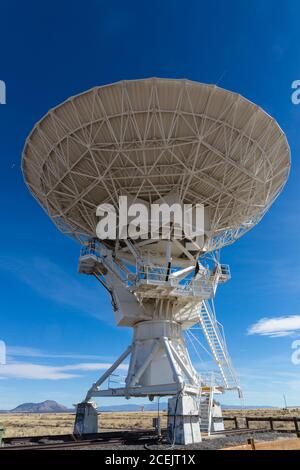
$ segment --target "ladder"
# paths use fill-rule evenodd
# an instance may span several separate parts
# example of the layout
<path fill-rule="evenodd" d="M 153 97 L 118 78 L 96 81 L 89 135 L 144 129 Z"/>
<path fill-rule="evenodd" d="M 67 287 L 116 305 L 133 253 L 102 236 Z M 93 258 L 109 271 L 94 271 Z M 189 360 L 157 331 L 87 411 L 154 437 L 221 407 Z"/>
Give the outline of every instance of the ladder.
<path fill-rule="evenodd" d="M 201 434 L 205 433 L 209 434 L 209 412 L 208 399 L 208 395 L 204 395 L 200 400 L 200 428 Z"/>
<path fill-rule="evenodd" d="M 227 349 L 222 326 L 216 319 L 215 315 L 208 301 L 203 300 L 199 312 L 199 322 L 202 328 L 207 341 L 210 347 L 213 357 L 219 368 L 224 384 L 224 389 L 231 390 L 237 389 L 240 395 L 240 389 L 237 377 L 233 368 L 231 362 Z"/>
<path fill-rule="evenodd" d="M 214 386 L 213 382 L 213 378 L 212 378 L 209 390 L 209 392 L 204 393 L 206 394 L 201 393 L 200 400 L 200 429 L 201 433 L 207 433 L 209 437 L 210 436 L 212 428 L 212 420 L 213 400 Z"/>

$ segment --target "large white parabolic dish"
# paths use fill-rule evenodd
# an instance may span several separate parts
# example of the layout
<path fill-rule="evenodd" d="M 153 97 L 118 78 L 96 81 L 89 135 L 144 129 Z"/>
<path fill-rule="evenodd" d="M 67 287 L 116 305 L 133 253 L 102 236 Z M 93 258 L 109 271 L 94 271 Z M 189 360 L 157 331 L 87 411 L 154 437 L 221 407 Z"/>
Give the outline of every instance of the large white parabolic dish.
<path fill-rule="evenodd" d="M 151 202 L 173 191 L 178 192 L 183 203 L 201 203 L 205 205 L 209 221 L 209 228 L 206 239 L 206 250 L 219 248 L 234 241 L 258 222 L 283 188 L 289 174 L 290 162 L 290 151 L 285 135 L 274 119 L 260 108 L 238 94 L 227 91 L 218 87 L 185 80 L 152 78 L 143 80 L 125 81 L 95 88 L 69 99 L 46 114 L 36 125 L 26 141 L 22 162 L 23 173 L 27 186 L 60 230 L 81 240 L 94 237 L 97 222 L 96 207 L 103 202 L 117 204 L 118 196 L 126 194 Z"/>

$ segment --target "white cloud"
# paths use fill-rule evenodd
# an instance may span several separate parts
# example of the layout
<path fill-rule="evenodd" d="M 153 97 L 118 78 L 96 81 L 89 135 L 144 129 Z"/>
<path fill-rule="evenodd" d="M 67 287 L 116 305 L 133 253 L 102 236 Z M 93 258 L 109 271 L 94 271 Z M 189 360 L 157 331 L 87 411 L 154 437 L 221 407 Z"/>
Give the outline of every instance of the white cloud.
<path fill-rule="evenodd" d="M 253 324 L 248 330 L 248 335 L 259 335 L 272 337 L 276 337 L 291 336 L 300 331 L 300 315 L 292 315 L 290 316 L 285 316 L 270 318 L 264 318 L 260 319 L 257 323 Z"/>
<path fill-rule="evenodd" d="M 30 379 L 31 380 L 53 380 L 70 379 L 80 377 L 80 375 L 68 372 L 72 371 L 85 371 L 104 370 L 108 369 L 111 365 L 110 363 L 83 363 L 61 366 L 55 366 L 43 365 L 28 363 L 11 363 L 4 365 L 0 365 L 0 378 Z M 125 364 L 121 364 L 118 369 L 127 370 L 128 366 Z"/>
<path fill-rule="evenodd" d="M 42 351 L 38 349 L 29 347 L 17 346 L 7 346 L 6 348 L 7 354 L 13 356 L 32 357 L 44 357 Z"/>
<path fill-rule="evenodd" d="M 93 370 L 105 370 L 111 367 L 112 363 L 81 363 L 79 364 L 69 365 L 60 367 L 60 370 L 69 370 L 67 371 L 74 370 L 86 370 L 84 371 Z M 118 369 L 125 370 L 127 371 L 129 365 L 125 364 L 120 364 L 122 365 L 119 365 Z"/>
<path fill-rule="evenodd" d="M 61 371 L 60 367 L 27 363 L 14 363 L 12 364 L 0 365 L 0 376 L 3 378 L 32 379 L 31 380 L 50 380 L 71 379 L 79 376 L 75 374 L 69 374 Z"/>
<path fill-rule="evenodd" d="M 104 360 L 108 361 L 113 359 L 113 357 L 100 355 L 80 354 L 64 353 L 66 354 L 51 353 L 35 348 L 30 347 L 18 346 L 7 346 L 6 351 L 7 349 L 7 355 L 12 358 L 17 357 L 24 357 L 47 358 L 58 358 L 80 360 L 96 360 L 100 361 Z"/>

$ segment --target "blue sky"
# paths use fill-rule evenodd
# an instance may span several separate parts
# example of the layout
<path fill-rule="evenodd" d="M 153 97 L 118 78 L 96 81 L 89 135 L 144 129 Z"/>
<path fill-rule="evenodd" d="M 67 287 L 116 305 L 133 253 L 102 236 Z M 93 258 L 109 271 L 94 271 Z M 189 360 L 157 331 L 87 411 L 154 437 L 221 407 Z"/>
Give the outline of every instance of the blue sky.
<path fill-rule="evenodd" d="M 300 142 L 300 107 L 291 103 L 291 83 L 300 78 L 299 5 L 297 0 L 282 1 L 279 9 L 274 1 L 166 1 L 57 1 L 50 2 L 3 0 L 1 4 L 0 31 L 0 79 L 5 81 L 7 89 L 7 105 L 0 105 L 0 197 L 2 228 L 0 232 L 0 337 L 8 346 L 8 367 L 0 373 L 0 409 L 11 408 L 22 402 L 54 399 L 66 405 L 79 402 L 94 379 L 127 347 L 131 337 L 130 329 L 115 327 L 108 297 L 92 278 L 77 275 L 78 245 L 59 233 L 28 192 L 22 180 L 20 161 L 24 141 L 35 122 L 49 109 L 70 96 L 92 87 L 120 80 L 152 76 L 182 78 L 216 84 L 239 93 L 261 106 L 277 120 L 286 133 L 292 151 L 292 171 L 285 190 L 259 225 L 233 245 L 223 250 L 222 261 L 231 265 L 232 280 L 219 289 L 216 302 L 218 317 L 224 325 L 229 348 L 244 389 L 247 404 L 282 406 L 284 392 L 289 404 L 300 405 L 300 366 L 292 363 L 292 342 L 300 336 L 300 274 L 299 229 L 300 167 L 298 158 Z M 235 403 L 235 397 L 223 397 L 224 403 Z M 263 317 L 270 320 L 256 325 Z"/>

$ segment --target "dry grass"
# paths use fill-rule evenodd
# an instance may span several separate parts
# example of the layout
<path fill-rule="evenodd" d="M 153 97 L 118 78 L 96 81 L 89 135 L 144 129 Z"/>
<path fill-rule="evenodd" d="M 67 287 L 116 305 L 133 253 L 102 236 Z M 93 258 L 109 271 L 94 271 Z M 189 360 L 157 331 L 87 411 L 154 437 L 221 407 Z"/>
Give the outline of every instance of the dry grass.
<path fill-rule="evenodd" d="M 57 434 L 67 434 L 72 433 L 75 415 L 70 413 L 44 413 L 40 414 L 26 413 L 9 413 L 7 414 L 0 414 L 0 427 L 5 427 L 5 437 L 26 436 L 50 435 Z M 152 418 L 156 416 L 157 412 L 113 412 L 111 413 L 100 413 L 98 419 L 98 425 L 100 430 L 119 429 L 129 429 L 152 428 Z M 161 413 L 162 419 L 162 426 L 166 426 L 166 413 Z"/>
<path fill-rule="evenodd" d="M 41 414 L 23 413 L 7 414 L 0 414 L 0 427 L 5 427 L 5 437 L 63 434 L 67 434 L 72 432 L 75 415 L 71 413 L 45 413 Z M 100 413 L 98 422 L 100 430 L 119 429 L 129 429 L 152 428 L 152 418 L 156 416 L 156 412 L 122 412 Z M 237 416 L 240 427 L 244 426 L 244 416 L 269 417 L 291 417 L 296 416 L 300 418 L 300 409 L 298 408 L 288 410 L 276 409 L 273 408 L 269 409 L 237 410 L 223 410 L 223 416 Z M 293 428 L 293 423 L 276 423 L 276 429 Z M 253 422 L 249 426 L 257 428 L 266 426 L 266 423 L 261 423 Z M 166 413 L 161 412 L 162 426 L 165 427 L 167 422 Z M 232 427 L 232 423 L 225 421 L 226 428 Z"/>
<path fill-rule="evenodd" d="M 0 414 L 0 427 L 5 428 L 5 437 L 44 435 L 53 434 L 66 434 L 71 433 L 74 420 L 74 415 L 70 414 L 42 413 L 44 414 L 22 413 L 13 413 L 9 414 Z"/>

